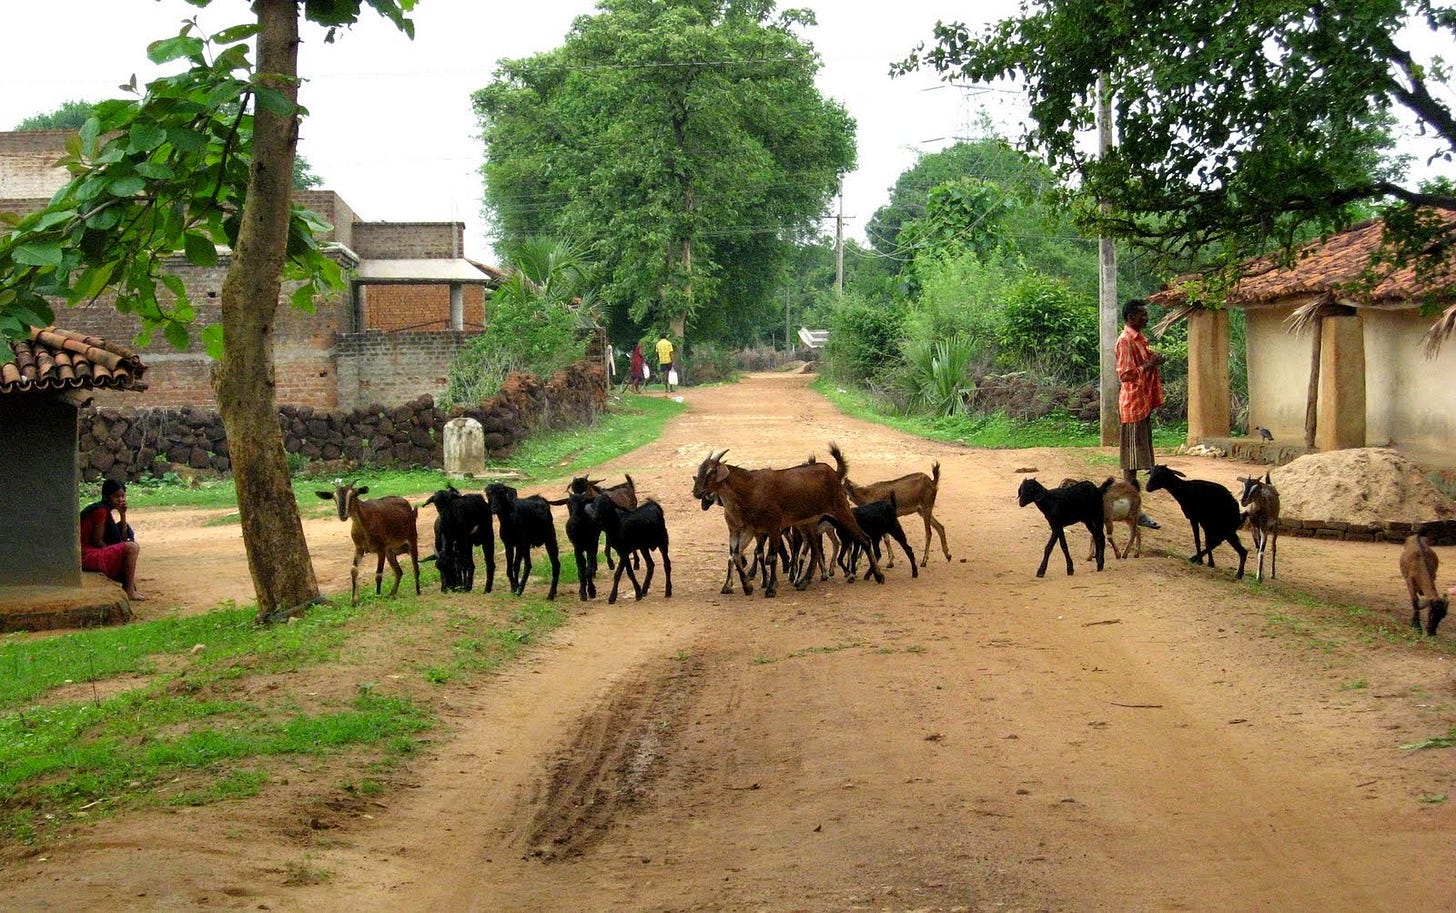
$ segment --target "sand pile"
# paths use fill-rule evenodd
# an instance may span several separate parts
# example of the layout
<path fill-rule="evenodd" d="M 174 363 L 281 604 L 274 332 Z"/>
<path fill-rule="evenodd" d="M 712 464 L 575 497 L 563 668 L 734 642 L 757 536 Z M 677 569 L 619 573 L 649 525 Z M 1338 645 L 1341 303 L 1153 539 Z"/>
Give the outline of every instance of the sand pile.
<path fill-rule="evenodd" d="M 1271 471 L 1271 480 L 1280 493 L 1282 516 L 1305 520 L 1330 520 L 1361 524 L 1383 521 L 1416 522 L 1456 518 L 1456 504 L 1430 481 L 1419 466 L 1392 450 L 1383 448 L 1355 448 L 1303 456 Z"/>

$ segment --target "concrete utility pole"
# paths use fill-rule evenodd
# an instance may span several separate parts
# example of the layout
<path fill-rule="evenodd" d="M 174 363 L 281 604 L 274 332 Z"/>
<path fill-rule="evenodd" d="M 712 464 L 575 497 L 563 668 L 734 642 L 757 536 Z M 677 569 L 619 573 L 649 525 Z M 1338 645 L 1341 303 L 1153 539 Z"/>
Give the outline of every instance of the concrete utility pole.
<path fill-rule="evenodd" d="M 843 276 L 844 268 L 843 245 L 844 207 L 842 184 L 839 196 L 839 210 L 836 219 L 836 259 L 835 290 L 836 296 L 841 296 L 843 289 Z"/>
<path fill-rule="evenodd" d="M 1118 443 L 1120 431 L 1118 403 L 1120 389 L 1115 360 L 1115 348 L 1119 327 L 1116 251 L 1112 238 L 1102 234 L 1099 238 L 1099 260 L 1100 436 L 1103 447 Z M 1099 156 L 1106 157 L 1113 145 L 1113 131 L 1111 97 L 1104 75 L 1097 80 Z M 1107 201 L 1099 201 L 1099 210 L 1105 214 L 1111 210 Z"/>

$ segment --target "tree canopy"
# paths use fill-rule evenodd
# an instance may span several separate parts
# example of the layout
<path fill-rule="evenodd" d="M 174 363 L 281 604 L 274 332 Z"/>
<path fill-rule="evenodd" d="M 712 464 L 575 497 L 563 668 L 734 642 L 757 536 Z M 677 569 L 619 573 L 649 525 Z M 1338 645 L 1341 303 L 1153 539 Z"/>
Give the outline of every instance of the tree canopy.
<path fill-rule="evenodd" d="M 669 328 L 679 336 L 690 319 L 699 336 L 730 338 L 765 301 L 793 240 L 807 236 L 854 159 L 853 123 L 841 105 L 820 95 L 813 83 L 819 57 L 796 30 L 813 25 L 812 13 L 792 9 L 776 15 L 773 0 L 602 0 L 597 14 L 577 18 L 561 47 L 530 58 L 502 62 L 493 83 L 474 94 L 486 146 L 484 199 L 507 243 L 534 235 L 571 239 L 600 265 L 603 296 L 616 323 Z"/>
<path fill-rule="evenodd" d="M 1428 160 L 1452 161 L 1456 127 L 1445 89 L 1448 70 L 1438 59 L 1422 59 L 1412 50 L 1424 32 L 1448 44 L 1456 27 L 1456 11 L 1426 0 L 1320 0 L 1167 0 L 1155 3 L 1099 0 L 1043 0 L 1025 5 L 1021 17 L 993 24 L 976 35 L 960 23 L 937 25 L 933 49 L 920 48 L 891 70 L 898 73 L 929 65 L 949 79 L 1023 80 L 1030 95 L 1032 124 L 1025 138 L 1026 147 L 1043 155 L 1063 179 L 1080 184 L 1079 220 L 1086 226 L 1130 238 L 1166 256 L 1215 251 L 1229 264 L 1274 249 L 1288 250 L 1310 234 L 1341 229 L 1377 202 L 1397 212 L 1386 235 L 1398 253 L 1436 266 L 1449 248 L 1451 227 L 1408 215 L 1421 206 L 1456 207 L 1452 184 L 1420 185 L 1409 182 L 1397 142 L 1401 127 L 1413 125 Z M 1085 141 L 1085 132 L 1094 125 L 1098 74 L 1105 76 L 1113 101 L 1120 144 L 1103 159 Z M 1098 199 L 1111 205 L 1099 213 Z"/>
<path fill-rule="evenodd" d="M 19 132 L 27 132 L 66 129 L 80 129 L 92 112 L 93 103 L 82 100 L 68 100 L 52 111 L 35 114 L 20 121 L 14 128 Z"/>

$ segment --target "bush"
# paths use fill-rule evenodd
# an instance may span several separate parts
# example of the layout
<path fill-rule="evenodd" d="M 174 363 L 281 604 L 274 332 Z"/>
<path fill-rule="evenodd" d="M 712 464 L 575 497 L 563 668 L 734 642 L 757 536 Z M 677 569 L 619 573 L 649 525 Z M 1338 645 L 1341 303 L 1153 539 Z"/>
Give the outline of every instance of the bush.
<path fill-rule="evenodd" d="M 888 304 L 880 305 L 851 300 L 837 310 L 832 318 L 826 352 L 829 371 L 835 376 L 850 382 L 865 382 L 887 373 L 898 361 L 899 343 L 904 327 L 904 312 Z"/>
<path fill-rule="evenodd" d="M 1096 302 L 1073 292 L 1064 281 L 1035 273 L 1027 273 L 1009 292 L 999 333 L 1003 364 L 1025 367 L 1037 366 L 1053 377 L 1069 382 L 1096 381 L 1099 368 L 1099 316 Z"/>
<path fill-rule="evenodd" d="M 936 342 L 918 340 L 907 346 L 904 358 L 905 367 L 899 382 L 906 395 L 908 406 L 912 411 L 928 413 L 938 416 L 948 416 L 963 412 L 972 387 L 968 376 L 976 350 L 966 336 L 955 336 L 950 339 Z"/>
<path fill-rule="evenodd" d="M 545 300 L 519 300 L 498 291 L 491 299 L 490 323 L 486 331 L 473 339 L 452 368 L 442 402 L 446 408 L 459 404 L 474 404 L 495 395 L 510 372 L 521 371 L 545 378 L 562 369 L 585 354 L 585 342 L 578 336 L 578 315 L 564 303 Z"/>

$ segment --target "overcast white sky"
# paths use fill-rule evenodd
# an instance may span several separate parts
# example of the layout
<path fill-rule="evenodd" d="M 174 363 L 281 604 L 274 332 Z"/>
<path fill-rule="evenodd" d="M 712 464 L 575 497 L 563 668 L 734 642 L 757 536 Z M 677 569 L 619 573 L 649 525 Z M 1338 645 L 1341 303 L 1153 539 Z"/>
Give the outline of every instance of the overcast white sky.
<path fill-rule="evenodd" d="M 469 94 L 490 81 L 498 59 L 528 56 L 560 45 L 574 17 L 595 11 L 595 0 L 421 0 L 415 12 L 416 36 L 412 42 L 369 10 L 357 28 L 324 46 L 321 29 L 306 28 L 301 56 L 302 101 L 309 110 L 299 147 L 317 174 L 365 220 L 466 222 L 466 255 L 495 261 L 480 212 L 482 152 Z M 861 0 L 781 0 L 778 7 L 806 6 L 816 11 L 819 25 L 805 33 L 825 62 L 818 79 L 821 91 L 844 104 L 858 123 L 859 168 L 845 180 L 846 235 L 862 238 L 866 221 L 887 199 L 887 190 L 920 152 L 943 148 L 985 106 L 1011 136 L 1024 108 L 1019 96 L 996 92 L 972 97 L 926 73 L 890 80 L 887 66 L 930 37 L 937 19 L 986 21 L 1016 14 L 1017 0 L 899 0 L 891 4 Z M 175 34 L 182 20 L 197 15 L 208 32 L 251 19 L 245 0 L 218 0 L 202 12 L 180 0 L 43 0 L 7 5 L 7 22 L 0 34 L 0 131 L 71 99 L 97 100 L 120 95 L 116 87 L 136 72 L 141 83 L 156 75 L 144 56 L 147 41 Z"/>

